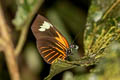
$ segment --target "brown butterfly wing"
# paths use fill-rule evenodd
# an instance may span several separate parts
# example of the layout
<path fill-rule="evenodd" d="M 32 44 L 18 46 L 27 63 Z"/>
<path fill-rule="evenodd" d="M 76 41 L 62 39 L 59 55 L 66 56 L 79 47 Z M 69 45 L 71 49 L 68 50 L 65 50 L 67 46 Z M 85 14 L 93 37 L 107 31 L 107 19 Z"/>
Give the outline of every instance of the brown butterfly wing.
<path fill-rule="evenodd" d="M 37 29 L 39 29 L 42 24 L 43 26 L 44 21 L 50 22 L 48 20 L 43 17 L 39 15 L 38 15 L 35 20 L 34 23 L 33 22 L 31 29 L 32 27 L 32 31 L 36 39 L 39 39 L 41 37 L 50 36 L 54 37 L 52 36 L 57 36 L 53 34 L 56 34 L 54 32 L 52 33 L 51 31 L 54 31 L 53 28 L 48 29 L 50 30 L 46 29 L 48 30 L 42 32 Z"/>
<path fill-rule="evenodd" d="M 50 28 L 45 30 L 46 31 L 42 31 L 38 30 L 40 29 L 40 26 L 42 26 L 44 22 L 45 21 L 49 23 L 50 23 L 47 19 L 42 16 L 38 15 L 32 25 L 32 31 L 34 35 L 37 40 L 37 47 L 41 55 L 47 63 L 51 64 L 52 63 L 58 58 L 60 58 L 64 59 L 66 57 L 66 53 L 65 53 L 67 48 L 69 48 L 69 45 L 67 41 L 61 33 L 53 26 L 54 27 L 50 26 Z"/>
<path fill-rule="evenodd" d="M 50 64 L 54 62 L 55 59 L 60 58 L 64 59 L 66 56 L 65 50 L 66 52 L 66 50 L 61 43 L 59 43 L 56 39 L 49 37 L 44 37 L 43 39 L 43 37 L 37 41 L 37 47 L 41 55 L 44 59 L 46 62 Z"/>

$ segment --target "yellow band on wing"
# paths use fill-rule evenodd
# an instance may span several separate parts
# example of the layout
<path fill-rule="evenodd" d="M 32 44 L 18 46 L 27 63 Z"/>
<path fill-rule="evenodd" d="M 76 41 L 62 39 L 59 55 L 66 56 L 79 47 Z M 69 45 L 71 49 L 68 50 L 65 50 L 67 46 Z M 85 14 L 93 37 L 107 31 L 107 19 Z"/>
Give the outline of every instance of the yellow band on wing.
<path fill-rule="evenodd" d="M 52 47 L 55 48 L 58 52 L 62 53 L 66 58 L 66 53 L 65 52 L 61 50 L 56 47 Z"/>
<path fill-rule="evenodd" d="M 57 58 L 52 61 L 51 64 L 55 62 L 54 61 L 62 56 L 61 53 Z M 64 59 L 63 58 L 63 60 L 64 60 Z"/>
<path fill-rule="evenodd" d="M 64 37 L 60 35 L 60 33 L 56 31 L 56 32 L 58 35 L 59 36 L 55 38 L 65 46 L 68 48 L 69 48 L 69 45 L 67 41 Z"/>
<path fill-rule="evenodd" d="M 64 50 L 67 49 L 63 46 L 59 44 L 61 43 L 54 43 L 62 49 Z"/>

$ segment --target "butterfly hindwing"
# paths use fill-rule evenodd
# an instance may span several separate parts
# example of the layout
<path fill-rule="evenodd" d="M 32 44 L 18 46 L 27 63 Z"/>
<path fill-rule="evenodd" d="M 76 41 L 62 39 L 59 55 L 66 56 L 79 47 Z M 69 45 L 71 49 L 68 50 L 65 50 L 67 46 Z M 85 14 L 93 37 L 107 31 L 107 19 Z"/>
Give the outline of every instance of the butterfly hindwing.
<path fill-rule="evenodd" d="M 37 47 L 41 55 L 47 63 L 51 63 L 55 61 L 54 60 L 58 58 L 63 57 L 63 58 L 67 56 L 66 55 L 65 51 L 66 49 L 62 47 L 64 46 L 60 43 L 58 43 L 58 41 L 53 38 L 49 37 L 44 37 L 43 39 L 43 37 L 37 41 Z"/>
<path fill-rule="evenodd" d="M 66 54 L 66 49 L 69 48 L 69 45 L 67 41 L 61 33 L 50 23 L 47 19 L 42 16 L 38 15 L 32 25 L 32 31 L 34 35 L 37 40 L 37 47 L 41 55 L 47 63 L 51 64 L 52 63 L 58 58 L 64 59 L 67 55 Z"/>

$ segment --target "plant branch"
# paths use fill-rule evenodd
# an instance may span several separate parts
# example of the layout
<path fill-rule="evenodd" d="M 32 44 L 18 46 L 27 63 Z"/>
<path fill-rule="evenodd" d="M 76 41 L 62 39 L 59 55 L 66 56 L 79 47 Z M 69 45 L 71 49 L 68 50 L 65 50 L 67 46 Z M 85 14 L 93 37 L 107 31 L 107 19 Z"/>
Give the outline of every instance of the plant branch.
<path fill-rule="evenodd" d="M 3 39 L 0 38 L 0 51 L 3 51 L 5 43 Z"/>
<path fill-rule="evenodd" d="M 1 32 L 0 32 L 2 40 L 1 38 L 0 41 L 2 45 L 3 43 L 5 48 L 3 50 L 5 57 L 8 68 L 11 78 L 11 80 L 20 80 L 20 75 L 19 74 L 18 67 L 15 57 L 14 53 L 14 49 L 12 41 L 9 33 L 7 28 L 9 27 L 7 24 L 6 20 L 5 19 L 1 4 L 0 5 L 0 26 Z"/>
<path fill-rule="evenodd" d="M 46 80 L 51 80 L 52 78 L 53 77 L 57 74 L 65 70 L 66 70 L 80 66 L 82 67 L 86 67 L 94 64 L 98 62 L 99 59 L 98 58 L 96 59 L 92 57 L 92 58 L 88 56 L 84 56 L 86 57 L 82 57 L 80 60 L 76 61 L 69 61 L 65 60 L 65 61 L 58 59 L 58 61 L 57 61 L 51 65 L 51 69 L 49 75 L 43 79 Z"/>

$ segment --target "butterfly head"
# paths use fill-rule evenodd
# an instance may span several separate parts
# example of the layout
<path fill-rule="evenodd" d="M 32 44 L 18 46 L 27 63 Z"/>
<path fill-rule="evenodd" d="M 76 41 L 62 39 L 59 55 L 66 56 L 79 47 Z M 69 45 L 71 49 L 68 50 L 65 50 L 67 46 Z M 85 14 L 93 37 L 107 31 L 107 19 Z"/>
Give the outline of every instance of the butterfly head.
<path fill-rule="evenodd" d="M 77 45 L 73 45 L 73 44 L 69 46 L 71 47 L 66 50 L 66 54 L 69 56 L 70 55 L 72 55 L 72 51 L 73 49 L 78 50 L 79 47 Z"/>
<path fill-rule="evenodd" d="M 66 53 L 68 56 L 71 55 L 72 51 L 71 47 L 70 49 L 69 47 L 66 51 Z"/>

